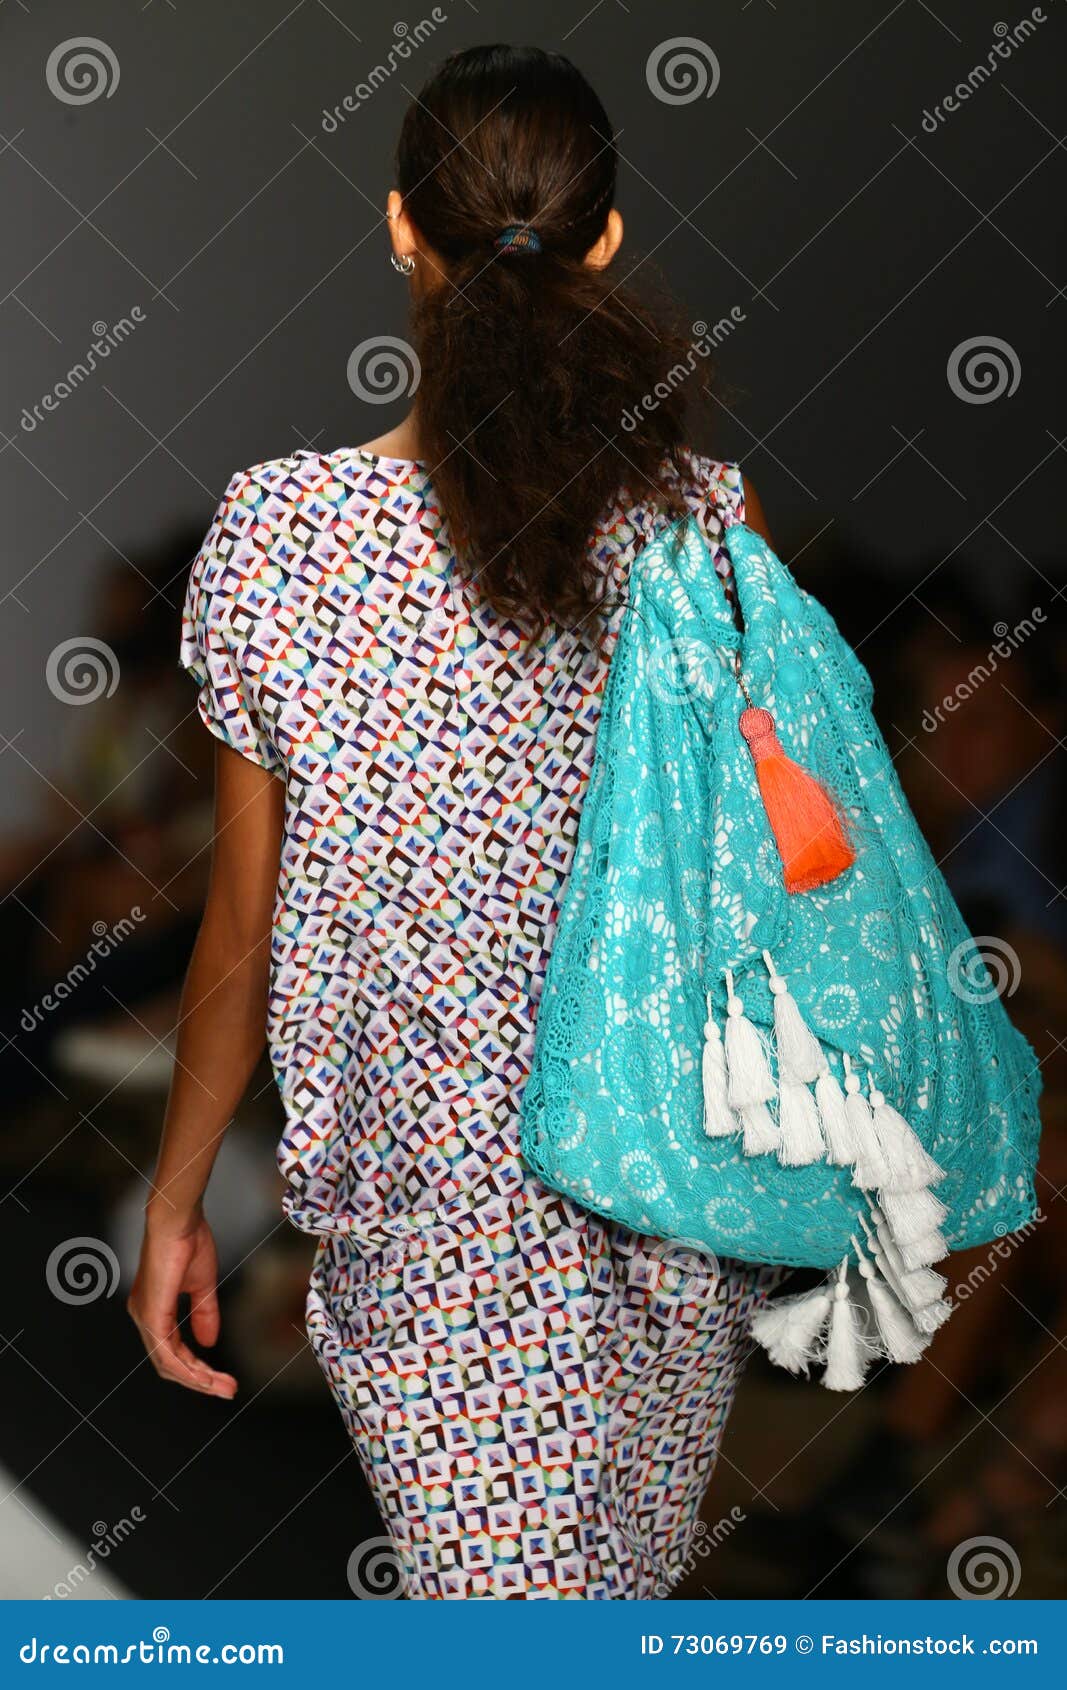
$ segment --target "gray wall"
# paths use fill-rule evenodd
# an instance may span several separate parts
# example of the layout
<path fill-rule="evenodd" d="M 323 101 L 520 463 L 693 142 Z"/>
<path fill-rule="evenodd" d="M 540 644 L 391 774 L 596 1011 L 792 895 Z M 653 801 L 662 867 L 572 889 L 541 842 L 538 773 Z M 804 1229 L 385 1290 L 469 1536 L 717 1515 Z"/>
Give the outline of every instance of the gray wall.
<path fill-rule="evenodd" d="M 621 205 L 635 254 L 652 253 L 696 319 L 715 320 L 737 305 L 746 317 L 719 354 L 733 397 L 721 415 L 720 454 L 741 459 L 787 552 L 823 531 L 842 553 L 888 555 L 902 569 L 957 553 L 994 583 L 1049 599 L 1045 578 L 1056 565 L 1063 467 L 1059 348 L 1067 302 L 1058 224 L 1067 160 L 1057 141 L 1067 16 L 1059 0 L 1047 0 L 1035 29 L 943 123 L 922 118 L 990 55 L 1001 20 L 1014 28 L 1023 12 L 984 0 L 720 4 L 508 4 L 446 0 L 443 23 L 331 134 L 321 121 L 431 10 L 308 0 L 38 3 L 25 11 L 13 0 L 1 10 L 3 231 L 3 586 L 0 727 L 18 742 L 4 757 L 8 815 L 27 821 L 42 802 L 72 716 L 45 684 L 48 653 L 94 627 L 94 584 L 117 559 L 136 569 L 178 547 L 175 535 L 205 526 L 232 471 L 304 444 L 355 445 L 395 422 L 404 408 L 359 404 L 345 379 L 349 352 L 370 334 L 404 332 L 404 286 L 389 267 L 380 217 L 401 113 L 439 55 L 477 40 L 529 39 L 567 51 L 595 81 L 621 137 Z M 722 76 L 712 97 L 671 105 L 651 94 L 645 66 L 663 40 L 696 36 L 714 51 Z M 119 66 L 112 93 L 78 105 L 57 98 L 45 75 L 52 49 L 79 34 L 104 40 Z M 1008 343 L 1019 387 L 984 404 L 956 396 L 946 366 L 960 342 L 990 335 Z M 30 430 L 22 420 L 88 351 L 96 323 L 115 324 L 137 307 L 144 319 L 96 372 Z"/>

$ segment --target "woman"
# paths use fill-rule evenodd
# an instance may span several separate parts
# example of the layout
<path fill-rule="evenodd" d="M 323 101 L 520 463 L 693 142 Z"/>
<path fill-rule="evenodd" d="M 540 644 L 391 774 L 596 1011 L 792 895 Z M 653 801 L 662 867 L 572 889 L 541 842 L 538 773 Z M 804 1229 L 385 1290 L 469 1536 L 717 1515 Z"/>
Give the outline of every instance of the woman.
<path fill-rule="evenodd" d="M 534 1017 L 594 749 L 598 711 L 631 559 L 656 527 L 691 510 L 727 574 L 722 528 L 741 519 L 765 533 L 759 505 L 736 468 L 686 451 L 680 388 L 664 379 L 693 349 L 619 287 L 610 269 L 622 242 L 610 124 L 597 97 L 568 60 L 536 50 L 486 47 L 450 57 L 406 114 L 387 214 L 394 267 L 409 278 L 422 385 L 402 425 L 362 448 L 298 453 L 235 476 L 192 570 L 182 648 L 205 722 L 218 738 L 216 840 L 209 897 L 188 977 L 173 1086 L 131 1310 L 160 1374 L 196 1390 L 231 1398 L 237 1385 L 184 1344 L 175 1321 L 179 1294 L 191 1296 L 193 1338 L 209 1348 L 218 1336 L 215 1249 L 200 1206 L 216 1149 L 267 1037 L 288 1121 L 279 1152 L 289 1219 L 320 1239 L 308 1305 L 308 1332 L 396 1544 L 408 1596 L 423 1598 L 637 1598 L 663 1592 L 683 1564 L 741 1366 L 746 1321 L 779 1272 L 725 1261 L 716 1283 L 662 1270 L 661 1245 L 609 1225 L 534 1182 L 518 1156 L 518 1106 L 532 1051 Z"/>

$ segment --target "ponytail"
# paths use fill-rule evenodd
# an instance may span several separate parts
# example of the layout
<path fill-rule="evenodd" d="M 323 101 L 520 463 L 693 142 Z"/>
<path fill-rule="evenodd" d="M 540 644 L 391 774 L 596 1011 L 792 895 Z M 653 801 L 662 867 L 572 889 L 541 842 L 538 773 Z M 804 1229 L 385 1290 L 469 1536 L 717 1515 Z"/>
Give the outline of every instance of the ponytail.
<path fill-rule="evenodd" d="M 539 632 L 549 623 L 596 628 L 604 579 L 589 543 L 597 524 L 621 493 L 652 503 L 674 517 L 685 513 L 681 484 L 686 465 L 684 383 L 669 381 L 670 372 L 694 363 L 692 345 L 668 312 L 645 305 L 610 272 L 582 262 L 603 231 L 615 192 L 615 148 L 597 96 L 569 61 L 538 49 L 477 48 L 448 59 L 407 114 L 398 151 L 398 184 L 412 222 L 445 271 L 414 295 L 412 333 L 423 371 L 415 411 L 420 447 L 458 556 L 493 608 Z"/>

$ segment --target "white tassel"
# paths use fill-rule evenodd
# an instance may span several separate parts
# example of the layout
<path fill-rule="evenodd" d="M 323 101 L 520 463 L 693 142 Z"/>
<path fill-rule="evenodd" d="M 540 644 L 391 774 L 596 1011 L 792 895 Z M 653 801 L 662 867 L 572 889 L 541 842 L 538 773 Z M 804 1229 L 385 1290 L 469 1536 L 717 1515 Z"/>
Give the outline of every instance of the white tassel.
<path fill-rule="evenodd" d="M 711 1139 L 732 1136 L 737 1133 L 740 1124 L 730 1109 L 727 1094 L 726 1062 L 721 1033 L 714 1018 L 711 993 L 707 998 L 707 1018 L 704 1029 L 704 1042 L 702 1064 L 704 1107 L 704 1131 Z"/>
<path fill-rule="evenodd" d="M 869 1100 L 873 1115 L 875 1128 L 885 1159 L 888 1174 L 883 1189 L 897 1193 L 916 1193 L 944 1179 L 944 1171 L 926 1151 L 913 1128 L 886 1100 L 884 1095 L 869 1078 Z"/>
<path fill-rule="evenodd" d="M 744 1131 L 744 1147 L 746 1155 L 757 1155 L 778 1149 L 779 1132 L 766 1106 L 777 1094 L 777 1088 L 771 1072 L 762 1040 L 754 1025 L 744 1016 L 742 1000 L 735 994 L 732 971 L 726 970 L 728 1012 L 724 1039 L 727 1068 L 727 1094 L 730 1107 L 739 1115 Z"/>
<path fill-rule="evenodd" d="M 804 1166 L 825 1159 L 826 1147 L 821 1131 L 815 1098 L 807 1085 L 799 1081 L 781 1078 L 779 1092 L 779 1126 L 780 1142 L 778 1150 L 779 1161 L 785 1166 Z"/>
<path fill-rule="evenodd" d="M 826 1284 L 799 1296 L 776 1299 L 756 1312 L 749 1323 L 752 1335 L 767 1353 L 771 1362 L 794 1373 L 805 1373 L 817 1354 L 819 1339 L 830 1313 L 831 1297 Z"/>
<path fill-rule="evenodd" d="M 897 1298 L 890 1286 L 878 1278 L 873 1265 L 863 1254 L 854 1237 L 852 1241 L 858 1257 L 859 1271 L 865 1283 L 865 1290 L 876 1325 L 883 1352 L 889 1360 L 899 1364 L 915 1363 L 922 1354 L 926 1345 L 909 1312 Z"/>
<path fill-rule="evenodd" d="M 908 1306 L 913 1312 L 940 1300 L 947 1286 L 947 1279 L 927 1265 L 909 1271 L 902 1263 L 903 1270 L 900 1276 L 900 1285 Z"/>
<path fill-rule="evenodd" d="M 737 1111 L 743 1130 L 743 1149 L 746 1156 L 775 1153 L 778 1149 L 780 1141 L 779 1131 L 766 1104 L 759 1103 L 740 1106 Z"/>
<path fill-rule="evenodd" d="M 913 1364 L 920 1359 L 928 1344 L 928 1338 L 918 1330 L 911 1314 L 898 1300 L 891 1288 L 873 1275 L 867 1285 L 867 1292 L 884 1350 L 888 1359 L 898 1364 Z"/>
<path fill-rule="evenodd" d="M 907 1243 L 902 1242 L 898 1245 L 905 1269 L 909 1272 L 929 1266 L 943 1259 L 948 1253 L 948 1246 L 940 1231 L 935 1230 Z"/>
<path fill-rule="evenodd" d="M 875 1129 L 873 1115 L 867 1100 L 862 1094 L 859 1077 L 853 1070 L 847 1053 L 844 1057 L 846 1098 L 845 1109 L 852 1136 L 855 1158 L 853 1185 L 862 1190 L 880 1189 L 884 1184 L 888 1172 Z"/>
<path fill-rule="evenodd" d="M 825 1064 L 825 1058 L 821 1046 L 804 1021 L 796 1001 L 789 992 L 786 980 L 776 972 L 769 951 L 764 951 L 763 956 L 770 975 L 769 984 L 773 997 L 775 1042 L 780 1080 L 786 1079 L 806 1083 L 814 1082 Z"/>
<path fill-rule="evenodd" d="M 945 1301 L 935 1302 L 913 1313 L 912 1318 L 922 1332 L 932 1336 L 950 1317 L 953 1311 L 951 1304 Z"/>
<path fill-rule="evenodd" d="M 894 1243 L 883 1217 L 875 1210 L 880 1253 L 879 1261 L 884 1275 L 913 1313 L 939 1301 L 947 1285 L 945 1278 L 931 1269 L 930 1262 L 942 1259 L 948 1252 L 943 1236 L 936 1232 L 908 1248 L 908 1256 Z"/>
<path fill-rule="evenodd" d="M 901 1193 L 882 1188 L 879 1192 L 879 1204 L 893 1238 L 907 1263 L 907 1246 L 936 1232 L 947 1215 L 946 1207 L 926 1189 L 907 1193 Z M 909 1265 L 923 1265 L 917 1262 Z"/>
<path fill-rule="evenodd" d="M 881 1213 L 872 1204 L 872 1216 L 877 1224 L 877 1234 L 873 1235 L 864 1215 L 859 1216 L 869 1245 L 884 1276 L 912 1313 L 940 1300 L 947 1286 L 947 1279 L 927 1266 L 908 1271 L 888 1231 Z"/>
<path fill-rule="evenodd" d="M 833 1294 L 826 1353 L 826 1369 L 822 1381 L 829 1390 L 852 1391 L 861 1388 L 872 1351 L 860 1330 L 858 1313 L 849 1293 L 846 1257 L 841 1263 Z"/>
<path fill-rule="evenodd" d="M 815 1098 L 822 1129 L 828 1145 L 828 1161 L 835 1166 L 851 1167 L 856 1159 L 854 1141 L 848 1119 L 844 1093 L 827 1062 L 815 1081 Z"/>
<path fill-rule="evenodd" d="M 728 1093 L 730 1105 L 735 1109 L 748 1104 L 769 1101 L 775 1097 L 777 1089 L 769 1065 L 763 1042 L 754 1025 L 744 1016 L 742 999 L 734 993 L 732 971 L 726 970 L 726 979 L 728 997 L 725 1042 L 728 1076 Z"/>
<path fill-rule="evenodd" d="M 948 1253 L 948 1245 L 939 1230 L 933 1230 L 907 1242 L 901 1241 L 887 1215 L 872 1203 L 872 1211 L 880 1241 L 887 1254 L 891 1253 L 895 1269 L 899 1267 L 899 1272 L 903 1278 L 930 1267 L 932 1263 L 942 1260 Z M 879 1200 L 885 1209 L 888 1194 L 879 1194 Z M 940 1208 L 941 1204 L 927 1193 L 930 1202 Z M 909 1200 L 901 1197 L 902 1203 Z"/>
<path fill-rule="evenodd" d="M 826 1150 L 814 1097 L 808 1089 L 808 1082 L 815 1080 L 825 1062 L 822 1048 L 806 1026 L 782 976 L 777 974 L 769 952 L 764 950 L 763 957 L 769 972 L 774 1008 L 774 1028 L 778 1075 L 778 1157 L 784 1166 L 805 1166 L 824 1158 Z"/>

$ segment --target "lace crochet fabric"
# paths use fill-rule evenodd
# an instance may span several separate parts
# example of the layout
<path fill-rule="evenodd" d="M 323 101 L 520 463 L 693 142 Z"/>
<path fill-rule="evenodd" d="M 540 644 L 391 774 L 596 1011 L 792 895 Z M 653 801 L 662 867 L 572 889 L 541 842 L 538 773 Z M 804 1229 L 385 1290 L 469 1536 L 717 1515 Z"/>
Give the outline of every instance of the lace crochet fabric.
<path fill-rule="evenodd" d="M 938 1168 L 944 1244 L 959 1250 L 1018 1229 L 1033 1217 L 1040 1079 L 1035 1054 L 1007 1018 L 992 981 L 901 792 L 889 753 L 872 719 L 870 678 L 824 608 L 798 585 L 761 537 L 739 523 L 726 532 L 745 633 L 739 632 L 695 523 L 648 544 L 631 569 L 629 597 L 606 686 L 593 768 L 539 1011 L 533 1065 L 521 1104 L 525 1159 L 546 1183 L 629 1227 L 751 1261 L 869 1271 L 855 1240 L 871 1237 L 871 1207 L 855 1170 L 824 1157 L 787 1167 L 775 1153 L 750 1154 L 738 1134 L 709 1137 L 702 1070 L 707 1020 L 722 1026 L 735 992 L 769 1061 L 775 1016 L 768 952 L 837 1079 L 857 1069 L 909 1125 Z M 852 868 L 816 891 L 790 894 L 738 718 L 744 705 L 736 662 L 752 703 L 771 710 L 784 751 L 823 782 L 841 807 L 856 857 Z M 891 1238 L 883 1247 L 903 1271 Z"/>

